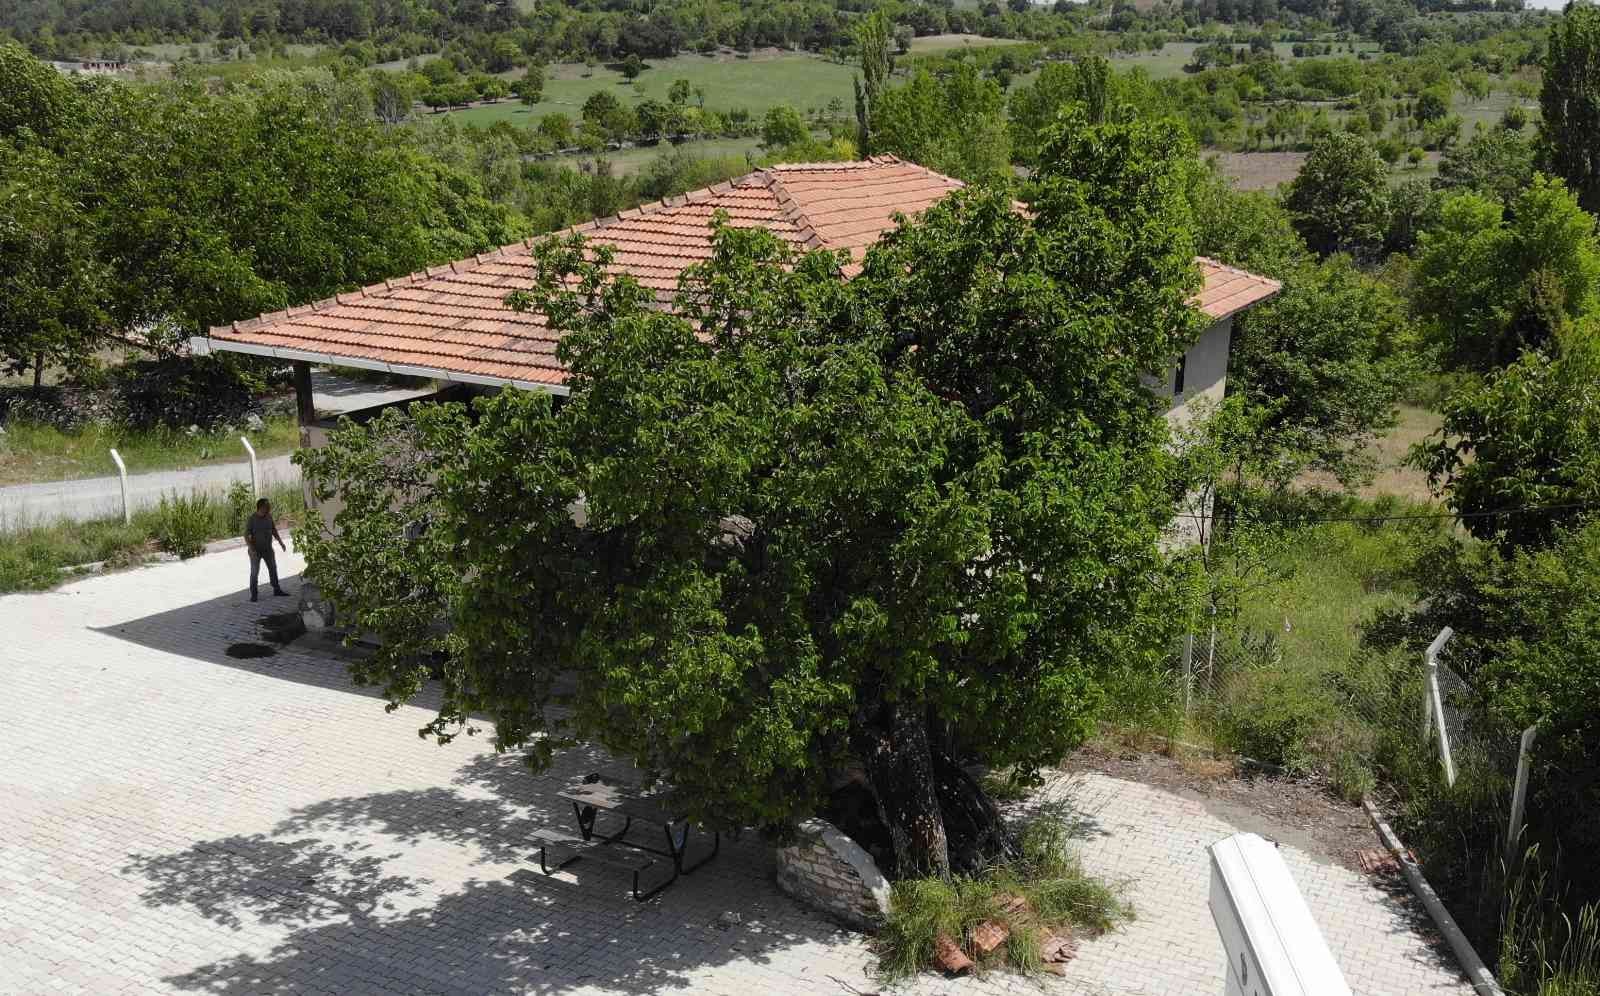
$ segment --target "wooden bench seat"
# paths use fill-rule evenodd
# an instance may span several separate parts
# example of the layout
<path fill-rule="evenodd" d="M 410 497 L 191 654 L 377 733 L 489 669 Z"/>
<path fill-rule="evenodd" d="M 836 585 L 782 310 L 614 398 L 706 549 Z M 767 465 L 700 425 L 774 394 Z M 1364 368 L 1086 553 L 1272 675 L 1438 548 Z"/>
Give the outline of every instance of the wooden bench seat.
<path fill-rule="evenodd" d="M 631 873 L 634 899 L 642 901 L 661 889 L 666 883 L 647 893 L 640 894 L 639 874 L 655 865 L 656 859 L 650 854 L 630 848 L 626 845 L 610 846 L 605 838 L 594 837 L 589 839 L 548 828 L 537 828 L 530 833 L 530 838 L 537 843 L 539 864 L 544 873 L 551 874 L 582 858 Z M 565 859 L 550 865 L 550 850 L 572 852 Z"/>

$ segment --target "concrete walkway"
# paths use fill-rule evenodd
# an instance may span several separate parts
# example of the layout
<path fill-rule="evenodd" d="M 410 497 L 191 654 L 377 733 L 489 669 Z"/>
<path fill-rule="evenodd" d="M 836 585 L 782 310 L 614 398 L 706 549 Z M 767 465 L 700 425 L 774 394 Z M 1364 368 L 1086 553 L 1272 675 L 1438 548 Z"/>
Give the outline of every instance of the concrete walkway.
<path fill-rule="evenodd" d="M 625 874 L 581 863 L 551 877 L 539 873 L 527 842 L 531 828 L 567 825 L 572 811 L 555 796 L 567 780 L 610 761 L 596 748 L 572 748 L 540 777 L 490 747 L 490 730 L 442 748 L 415 735 L 431 713 L 411 705 L 388 714 L 381 699 L 350 684 L 343 663 L 305 645 L 274 643 L 272 616 L 294 606 L 293 599 L 246 600 L 246 557 L 238 550 L 78 581 L 51 593 L 0 597 L 0 631 L 25 634 L 0 651 L 0 675 L 12 714 L 36 720 L 0 746 L 0 993 L 528 993 L 579 996 L 656 993 L 792 996 L 882 992 L 867 939 L 831 926 L 775 890 L 771 847 L 753 833 L 724 842 L 721 857 L 644 905 L 631 901 Z M 1109 936 L 1084 942 L 1064 977 L 1029 980 L 1003 973 L 955 981 L 923 975 L 895 993 L 1202 996 L 1222 992 L 1223 954 L 1206 907 L 1206 845 L 1236 830 L 1196 801 L 1098 773 L 1059 777 L 1043 790 L 1078 813 L 1078 850 L 1091 872 L 1124 885 L 1138 916 Z M 1470 995 L 1414 903 L 1285 843 L 1281 851 L 1354 991 L 1365 996 Z M 292 551 L 279 559 L 288 576 L 304 567 Z"/>
<path fill-rule="evenodd" d="M 63 520 L 87 521 L 121 515 L 121 483 L 116 475 L 0 487 L 0 533 Z M 235 482 L 250 482 L 249 465 L 239 445 L 240 461 L 143 474 L 131 466 L 128 485 L 130 507 L 133 511 L 158 505 L 161 498 L 177 493 L 186 496 L 196 492 L 221 495 Z M 324 371 L 313 371 L 313 390 L 318 413 L 340 414 L 430 394 L 432 388 L 392 388 L 337 376 Z M 281 485 L 298 485 L 301 476 L 286 454 L 258 460 L 261 490 L 265 491 Z"/>

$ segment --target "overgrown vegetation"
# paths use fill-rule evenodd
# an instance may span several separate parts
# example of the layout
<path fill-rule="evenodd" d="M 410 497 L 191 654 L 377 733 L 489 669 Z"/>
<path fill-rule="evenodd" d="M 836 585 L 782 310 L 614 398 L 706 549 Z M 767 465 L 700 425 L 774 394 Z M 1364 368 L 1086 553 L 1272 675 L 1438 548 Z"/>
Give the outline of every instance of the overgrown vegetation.
<path fill-rule="evenodd" d="M 1070 811 L 1049 806 L 1031 817 L 1020 834 L 1019 856 L 969 875 L 901 880 L 893 886 L 889 919 L 875 941 L 881 973 L 889 979 L 903 978 L 934 966 L 942 938 L 954 943 L 980 967 L 1004 967 L 1026 973 L 1041 969 L 1041 943 L 1051 936 L 1095 937 L 1136 913 L 1121 897 L 1119 887 L 1088 875 L 1070 849 L 1075 825 Z M 1006 937 L 998 946 L 987 949 L 974 938 L 979 927 L 998 926 Z"/>
<path fill-rule="evenodd" d="M 0 485 L 114 475 L 117 471 L 108 451 L 116 447 L 131 474 L 247 460 L 239 436 L 247 436 L 260 458 L 292 452 L 299 444 L 299 429 L 293 416 L 276 416 L 263 420 L 259 431 L 236 425 L 229 431 L 192 432 L 163 427 L 138 430 L 115 424 L 89 424 L 73 430 L 23 421 L 9 421 L 0 440 Z"/>
<path fill-rule="evenodd" d="M 0 532 L 0 593 L 51 589 L 71 578 L 65 569 L 91 563 L 103 563 L 108 570 L 137 565 L 159 550 L 191 556 L 199 552 L 207 541 L 242 535 L 246 516 L 239 511 L 253 509 L 253 500 L 241 503 L 228 497 L 172 495 L 159 506 L 136 511 L 126 526 L 120 517 L 87 522 L 34 525 L 6 523 L 7 530 Z M 267 495 L 279 520 L 296 526 L 304 513 L 303 495 L 298 486 L 275 489 Z"/>

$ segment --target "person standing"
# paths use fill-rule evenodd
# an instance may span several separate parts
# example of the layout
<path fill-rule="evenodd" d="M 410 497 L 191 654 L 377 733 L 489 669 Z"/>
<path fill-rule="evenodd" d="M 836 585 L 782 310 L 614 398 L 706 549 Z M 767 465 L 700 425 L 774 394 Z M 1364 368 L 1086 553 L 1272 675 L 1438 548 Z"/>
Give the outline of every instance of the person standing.
<path fill-rule="evenodd" d="M 255 512 L 246 520 L 245 539 L 250 561 L 250 596 L 252 602 L 258 601 L 258 586 L 259 570 L 263 560 L 267 566 L 270 582 L 275 596 L 286 596 L 290 593 L 281 589 L 272 542 L 276 541 L 281 549 L 287 549 L 277 529 L 271 511 L 270 503 L 266 498 L 258 499 Z"/>

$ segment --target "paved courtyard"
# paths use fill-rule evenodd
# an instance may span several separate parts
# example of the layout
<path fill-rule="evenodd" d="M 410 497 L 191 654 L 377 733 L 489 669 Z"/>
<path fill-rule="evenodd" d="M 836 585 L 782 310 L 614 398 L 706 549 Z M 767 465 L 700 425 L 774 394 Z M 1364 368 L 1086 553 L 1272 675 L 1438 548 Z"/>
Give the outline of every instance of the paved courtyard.
<path fill-rule="evenodd" d="M 549 878 L 529 862 L 528 829 L 569 819 L 554 794 L 567 779 L 606 761 L 592 751 L 571 751 L 549 775 L 536 779 L 476 737 L 441 748 L 416 736 L 423 710 L 384 711 L 381 701 L 350 686 L 338 661 L 294 643 L 262 658 L 229 656 L 263 640 L 261 622 L 291 600 L 247 601 L 242 550 L 77 582 L 53 593 L 0 597 L 0 670 L 12 729 L 0 745 L 0 992 L 423 993 L 862 993 L 880 990 L 865 941 L 807 912 L 775 891 L 770 850 L 753 836 L 725 844 L 720 858 L 645 905 L 632 903 L 621 873 L 580 864 Z M 1111 936 L 1084 944 L 1067 977 L 1036 982 L 996 974 L 981 980 L 922 979 L 905 990 L 918 993 L 1220 994 L 1223 956 L 1206 910 L 1206 845 L 1235 831 L 1196 802 L 1146 786 L 1092 774 L 1060 779 L 1046 789 L 1084 814 L 1082 853 L 1091 871 L 1126 883 L 1139 917 Z M 1354 991 L 1363 994 L 1471 993 L 1410 904 L 1378 890 L 1358 875 L 1285 846 L 1284 854 Z M 280 561 L 290 575 L 301 566 L 292 553 Z"/>

